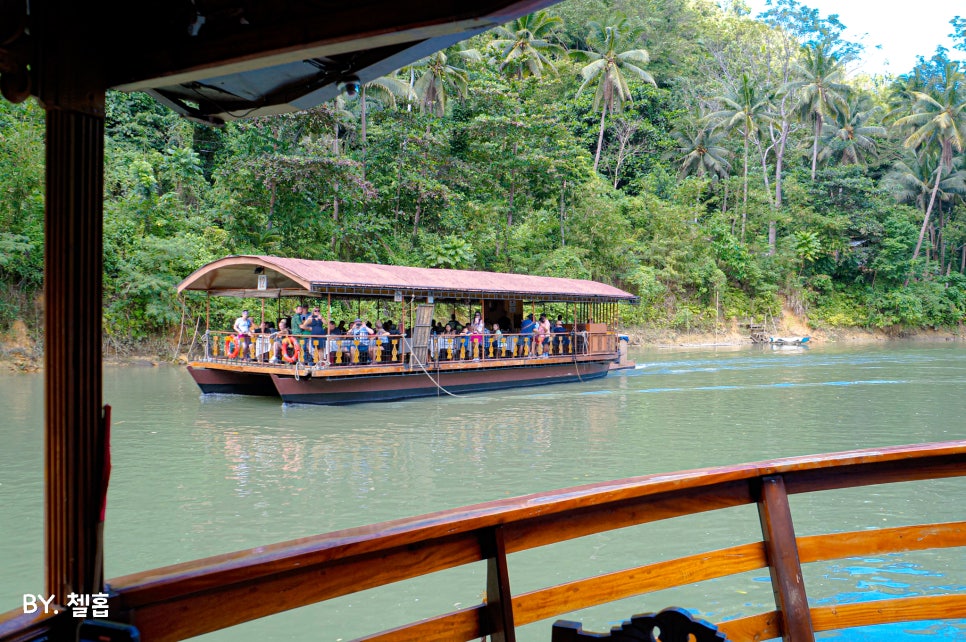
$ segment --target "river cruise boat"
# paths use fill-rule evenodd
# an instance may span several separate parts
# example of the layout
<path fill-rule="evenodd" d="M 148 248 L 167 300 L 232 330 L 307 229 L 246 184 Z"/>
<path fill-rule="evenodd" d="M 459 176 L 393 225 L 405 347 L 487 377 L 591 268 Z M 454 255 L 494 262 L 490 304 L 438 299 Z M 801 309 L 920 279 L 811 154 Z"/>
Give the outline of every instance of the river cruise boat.
<path fill-rule="evenodd" d="M 619 303 L 638 303 L 636 296 L 612 286 L 587 280 L 476 271 L 406 267 L 261 256 L 232 256 L 206 264 L 179 284 L 179 293 L 202 292 L 211 297 L 234 297 L 262 302 L 253 312 L 253 327 L 270 318 L 274 330 L 250 335 L 206 323 L 202 354 L 187 367 L 203 393 L 279 396 L 284 402 L 333 405 L 454 394 L 599 379 L 616 367 L 626 367 L 626 342 L 618 333 Z M 318 309 L 314 331 L 293 328 L 292 309 L 304 302 L 308 310 Z M 444 332 L 447 321 L 459 319 L 468 326 L 479 315 L 478 325 L 460 334 Z M 528 317 L 538 321 L 546 313 L 548 334 L 528 326 Z M 344 331 L 337 330 L 339 321 L 349 322 Z M 293 331 L 279 331 L 284 322 Z"/>

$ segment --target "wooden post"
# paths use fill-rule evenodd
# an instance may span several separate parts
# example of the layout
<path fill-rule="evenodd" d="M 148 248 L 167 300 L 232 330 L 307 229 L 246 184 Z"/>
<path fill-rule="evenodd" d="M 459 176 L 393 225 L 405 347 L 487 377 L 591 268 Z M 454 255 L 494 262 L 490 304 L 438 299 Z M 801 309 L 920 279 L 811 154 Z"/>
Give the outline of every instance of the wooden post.
<path fill-rule="evenodd" d="M 759 515 L 776 604 L 781 616 L 781 629 L 784 642 L 815 642 L 795 534 L 783 478 L 779 476 L 769 476 L 762 479 L 761 495 L 758 503 Z"/>
<path fill-rule="evenodd" d="M 56 596 L 55 602 L 65 604 L 69 593 L 88 594 L 101 591 L 101 542 L 98 536 L 101 476 L 105 443 L 102 390 L 102 248 L 105 82 L 101 75 L 102 62 L 96 48 L 107 21 L 95 3 L 52 0 L 32 6 L 32 35 L 36 40 L 36 56 L 32 63 L 38 83 L 37 94 L 46 112 L 45 295 L 45 581 L 47 593 Z"/>
<path fill-rule="evenodd" d="M 515 628 L 507 562 L 507 554 L 502 526 L 498 526 L 486 532 L 482 545 L 484 554 L 487 559 L 487 587 L 486 594 L 487 600 L 486 611 L 489 616 L 491 642 L 515 642 Z"/>

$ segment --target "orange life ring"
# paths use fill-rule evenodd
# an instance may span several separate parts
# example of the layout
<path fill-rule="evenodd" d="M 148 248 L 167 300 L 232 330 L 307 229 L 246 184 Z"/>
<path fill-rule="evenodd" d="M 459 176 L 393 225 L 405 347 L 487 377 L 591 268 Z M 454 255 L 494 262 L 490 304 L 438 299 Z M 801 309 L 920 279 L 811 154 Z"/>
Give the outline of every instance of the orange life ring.
<path fill-rule="evenodd" d="M 227 336 L 225 339 L 224 348 L 224 352 L 227 358 L 233 359 L 237 358 L 240 352 L 241 344 L 242 343 L 240 339 L 233 336 Z M 233 346 L 230 350 L 229 346 Z"/>
<path fill-rule="evenodd" d="M 300 347 L 297 341 L 288 335 L 281 341 L 281 357 L 288 363 L 294 363 L 299 360 Z M 290 346 L 294 349 L 290 355 L 289 353 L 288 348 Z"/>

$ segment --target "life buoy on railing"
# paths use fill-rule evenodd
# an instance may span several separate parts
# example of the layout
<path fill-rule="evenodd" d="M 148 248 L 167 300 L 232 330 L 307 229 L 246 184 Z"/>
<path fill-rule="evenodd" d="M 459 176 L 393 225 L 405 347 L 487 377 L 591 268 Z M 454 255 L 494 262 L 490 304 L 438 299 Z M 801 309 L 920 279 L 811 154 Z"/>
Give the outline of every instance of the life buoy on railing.
<path fill-rule="evenodd" d="M 291 337 L 285 337 L 281 343 L 281 357 L 288 363 L 294 363 L 299 360 L 300 347 L 297 341 Z M 292 347 L 292 351 L 290 355 L 288 348 Z"/>
<path fill-rule="evenodd" d="M 234 359 L 239 355 L 242 342 L 240 337 L 230 336 L 225 337 L 224 349 L 224 353 L 227 358 Z"/>

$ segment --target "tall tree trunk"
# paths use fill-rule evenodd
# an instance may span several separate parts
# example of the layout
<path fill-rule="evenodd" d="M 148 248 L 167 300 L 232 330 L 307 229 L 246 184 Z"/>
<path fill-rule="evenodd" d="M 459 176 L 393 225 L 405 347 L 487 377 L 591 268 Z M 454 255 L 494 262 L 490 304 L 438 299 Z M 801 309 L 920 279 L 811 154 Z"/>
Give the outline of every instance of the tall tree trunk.
<path fill-rule="evenodd" d="M 912 258 L 910 262 L 914 263 L 918 256 L 921 249 L 930 218 L 931 212 L 933 208 L 941 179 L 943 167 L 941 163 L 937 169 L 937 175 L 926 211 L 924 216 L 924 220 Z M 905 279 L 904 285 L 908 285 L 911 275 Z"/>
<path fill-rule="evenodd" d="M 366 86 L 362 85 L 360 91 L 360 139 L 362 150 L 362 176 L 363 182 L 366 178 L 367 137 L 367 111 Z"/>
<path fill-rule="evenodd" d="M 334 227 L 330 242 L 331 248 L 334 252 L 337 251 L 340 224 L 339 217 L 339 201 L 337 193 L 338 189 L 338 182 L 333 186 L 336 193 L 333 199 L 333 217 Z"/>
<path fill-rule="evenodd" d="M 406 139 L 403 138 L 400 148 L 397 164 L 397 171 L 395 203 L 395 209 L 394 230 L 398 230 L 400 212 L 401 190 L 402 181 L 401 172 L 404 156 L 406 149 Z"/>
<path fill-rule="evenodd" d="M 813 182 L 816 180 L 818 148 L 822 130 L 822 118 L 821 114 L 816 114 L 813 142 L 813 146 L 811 170 L 811 178 Z"/>
<path fill-rule="evenodd" d="M 565 204 L 564 200 L 567 183 L 566 179 L 563 179 L 560 193 L 559 216 L 561 247 L 565 247 L 564 221 L 565 217 Z"/>
<path fill-rule="evenodd" d="M 275 181 L 272 179 L 270 190 L 270 200 L 269 205 L 268 218 L 266 226 L 266 230 L 272 230 L 274 218 L 277 193 L 277 187 Z"/>
<path fill-rule="evenodd" d="M 339 199 L 338 197 L 339 183 L 334 181 L 333 188 L 334 193 L 333 200 L 333 218 L 334 226 L 333 233 L 331 237 L 331 248 L 335 253 L 338 249 L 338 243 L 340 223 L 339 218 Z M 338 139 L 339 128 L 337 122 L 334 127 L 334 131 L 332 149 L 334 155 L 338 156 L 340 152 L 339 137 Z"/>
<path fill-rule="evenodd" d="M 940 264 L 940 272 L 944 271 L 946 267 L 946 242 L 944 237 L 945 215 L 942 206 L 941 200 L 938 206 L 938 223 L 936 231 L 936 249 L 938 260 Z"/>
<path fill-rule="evenodd" d="M 607 111 L 607 104 L 604 102 L 602 109 L 597 147 L 593 169 L 596 173 L 598 168 L 602 147 L 605 123 L 605 118 Z"/>
<path fill-rule="evenodd" d="M 767 166 L 767 150 L 763 152 L 759 148 L 759 155 L 761 159 L 763 182 L 764 186 L 769 202 L 769 204 L 773 206 L 773 197 L 772 195 Z"/>
<path fill-rule="evenodd" d="M 744 243 L 745 239 L 747 213 L 748 193 L 748 133 L 748 128 L 746 123 L 744 139 L 744 156 L 743 179 L 743 204 L 742 213 L 741 236 L 741 242 Z"/>
<path fill-rule="evenodd" d="M 367 142 L 367 111 L 366 90 L 366 86 L 362 84 L 359 95 L 360 99 L 360 142 L 364 150 Z"/>
<path fill-rule="evenodd" d="M 619 172 L 623 162 L 624 154 L 629 138 L 625 138 L 621 137 L 620 144 L 618 151 L 614 169 L 614 174 L 613 187 L 616 191 L 619 181 Z"/>
<path fill-rule="evenodd" d="M 789 131 L 789 124 L 787 118 L 783 118 L 778 142 L 776 149 L 775 184 L 775 198 L 773 211 L 776 213 L 781 210 L 783 201 L 782 194 L 782 182 L 783 162 Z M 768 239 L 769 255 L 775 255 L 777 246 L 777 222 L 774 217 L 769 222 Z M 784 115 L 784 101 L 783 99 L 782 107 L 783 117 Z"/>
<path fill-rule="evenodd" d="M 509 176 L 510 182 L 509 201 L 507 215 L 507 232 L 509 235 L 509 231 L 513 223 L 513 215 L 515 203 L 515 175 L 512 171 Z M 518 141 L 514 141 L 512 150 L 513 158 L 516 158 L 518 153 L 519 145 Z"/>

